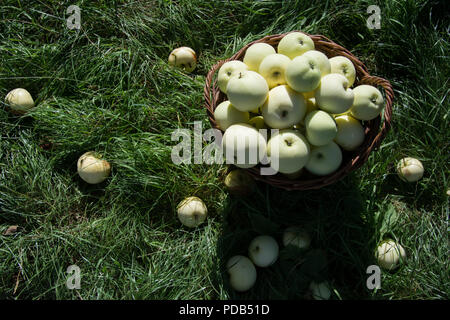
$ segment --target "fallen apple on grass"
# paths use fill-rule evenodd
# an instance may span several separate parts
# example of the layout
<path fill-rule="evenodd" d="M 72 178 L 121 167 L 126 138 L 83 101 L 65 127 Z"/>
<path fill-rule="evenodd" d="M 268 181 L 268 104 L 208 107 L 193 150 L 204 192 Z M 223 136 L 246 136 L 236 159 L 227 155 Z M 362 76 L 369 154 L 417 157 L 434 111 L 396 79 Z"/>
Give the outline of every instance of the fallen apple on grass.
<path fill-rule="evenodd" d="M 6 96 L 5 100 L 6 104 L 10 107 L 13 112 L 21 114 L 25 113 L 35 106 L 34 100 L 31 95 L 26 89 L 21 88 L 17 88 L 10 91 Z"/>
<path fill-rule="evenodd" d="M 283 236 L 283 242 L 284 246 L 292 245 L 301 249 L 305 249 L 309 248 L 311 241 L 311 239 L 308 233 L 302 229 L 298 227 L 289 227 L 284 231 Z"/>
<path fill-rule="evenodd" d="M 183 46 L 175 49 L 170 53 L 168 60 L 169 65 L 171 65 L 183 69 L 187 72 L 192 72 L 196 67 L 197 61 L 197 57 L 195 52 L 192 48 Z"/>
<path fill-rule="evenodd" d="M 229 279 L 231 287 L 235 290 L 239 292 L 243 292 L 247 291 L 253 287 L 256 281 L 257 277 L 257 272 L 255 267 L 252 261 L 247 257 L 241 255 L 237 255 L 232 257 L 227 261 L 226 268 L 229 275 Z"/>
<path fill-rule="evenodd" d="M 378 245 L 375 256 L 380 267 L 387 270 L 392 270 L 398 267 L 401 262 L 406 259 L 406 253 L 403 247 L 398 243 L 391 239 L 388 239 L 383 241 Z"/>
<path fill-rule="evenodd" d="M 177 215 L 180 222 L 185 226 L 190 228 L 194 228 L 198 226 L 203 223 L 206 219 L 207 215 L 207 208 L 203 201 L 200 198 L 193 196 L 186 198 L 179 203 L 177 207 Z"/>
<path fill-rule="evenodd" d="M 328 283 L 326 282 L 313 282 L 315 281 L 311 282 L 309 289 L 310 288 L 312 296 L 314 300 L 329 300 L 331 296 L 331 290 Z"/>
<path fill-rule="evenodd" d="M 77 171 L 82 180 L 90 184 L 97 184 L 102 182 L 109 176 L 111 169 L 109 162 L 105 160 L 102 160 L 100 156 L 96 153 L 91 151 L 92 152 L 87 152 L 80 156 L 77 162 Z"/>
<path fill-rule="evenodd" d="M 261 267 L 268 267 L 272 265 L 277 260 L 279 252 L 279 247 L 277 241 L 273 237 L 266 235 L 262 235 L 254 238 L 251 242 L 248 249 L 248 254 L 251 260 L 256 266 Z"/>
<path fill-rule="evenodd" d="M 397 172 L 400 179 L 406 182 L 415 182 L 419 180 L 423 177 L 424 172 L 424 168 L 422 162 L 416 158 L 410 157 L 405 157 L 398 162 L 397 167 Z"/>

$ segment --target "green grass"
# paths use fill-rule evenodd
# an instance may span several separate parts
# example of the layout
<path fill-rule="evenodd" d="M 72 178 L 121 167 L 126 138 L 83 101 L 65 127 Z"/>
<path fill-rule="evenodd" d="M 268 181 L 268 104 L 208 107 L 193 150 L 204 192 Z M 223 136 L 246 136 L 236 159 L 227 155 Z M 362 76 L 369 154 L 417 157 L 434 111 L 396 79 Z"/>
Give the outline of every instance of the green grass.
<path fill-rule="evenodd" d="M 30 90 L 38 106 L 26 116 L 20 117 L 8 112 L 2 99 L 0 111 L 0 234 L 12 225 L 19 225 L 19 232 L 9 236 L 0 235 L 0 298 L 13 299 L 308 299 L 309 281 L 327 279 L 332 285 L 335 299 L 448 299 L 450 295 L 448 241 L 449 107 L 449 66 L 448 5 L 441 1 L 381 1 L 381 30 L 371 30 L 366 27 L 367 8 L 373 1 L 319 1 L 314 6 L 308 1 L 219 1 L 196 0 L 164 1 L 29 1 L 5 0 L 0 6 L 0 97 L 18 86 Z M 263 36 L 298 29 L 314 34 L 322 34 L 349 49 L 367 65 L 371 73 L 391 81 L 396 95 L 393 107 L 392 128 L 379 150 L 371 154 L 367 164 L 341 181 L 317 191 L 287 192 L 260 183 L 254 194 L 246 198 L 231 197 L 222 184 L 226 167 L 221 165 L 174 165 L 171 160 L 171 132 L 178 128 L 193 129 L 194 121 L 202 121 L 204 129 L 210 127 L 203 105 L 203 88 L 206 74 L 214 63 L 230 56 L 245 44 Z M 312 235 L 312 247 L 306 253 L 283 249 L 277 263 L 270 268 L 258 270 L 258 282 L 252 290 L 239 295 L 230 288 L 224 268 L 227 259 L 233 254 L 245 254 L 251 238 L 261 233 L 270 234 L 280 241 L 283 229 L 292 224 L 302 224 Z M 376 263 L 373 253 L 377 243 L 387 237 L 398 239 L 407 251 L 408 259 L 396 272 L 382 272 L 381 289 L 374 291 L 366 289 L 366 267 Z M 76 161 L 81 154 L 91 150 L 99 151 L 112 165 L 112 176 L 103 184 L 91 186 L 83 182 L 76 173 Z M 201 197 L 208 206 L 209 216 L 205 224 L 193 231 L 181 227 L 175 212 L 177 203 L 190 194 Z M 191 75 L 167 66 L 168 53 L 177 46 L 191 46 L 199 55 L 199 65 Z M 425 177 L 417 183 L 405 184 L 396 177 L 395 164 L 403 156 L 417 156 L 425 166 Z M 81 7 L 82 30 L 69 30 L 66 26 L 66 9 L 72 3 Z M 66 268 L 73 264 L 81 267 L 81 290 L 68 290 Z M 41 147 L 51 143 L 51 150 Z"/>

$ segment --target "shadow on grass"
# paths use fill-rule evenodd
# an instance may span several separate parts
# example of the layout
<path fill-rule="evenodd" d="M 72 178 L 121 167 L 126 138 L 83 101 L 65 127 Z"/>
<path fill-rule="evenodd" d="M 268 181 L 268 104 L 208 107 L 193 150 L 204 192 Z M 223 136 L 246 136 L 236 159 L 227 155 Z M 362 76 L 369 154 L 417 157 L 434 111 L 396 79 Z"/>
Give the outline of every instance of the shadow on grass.
<path fill-rule="evenodd" d="M 353 177 L 349 176 L 344 180 L 319 190 L 303 191 L 287 191 L 275 188 L 265 184 L 258 184 L 257 190 L 250 196 L 244 197 L 229 196 L 227 205 L 222 213 L 224 224 L 217 250 L 222 270 L 222 282 L 230 298 L 239 300 L 254 299 L 312 299 L 308 288 L 311 282 L 328 281 L 335 290 L 332 298 L 351 299 L 368 299 L 370 294 L 366 287 L 366 268 L 374 263 L 372 256 L 373 240 L 373 218 L 367 215 L 363 206 L 364 196 L 360 194 Z M 257 280 L 255 286 L 245 293 L 237 293 L 230 286 L 225 266 L 229 258 L 237 254 L 248 256 L 247 250 L 252 238 L 262 234 L 273 236 L 278 242 L 280 248 L 279 259 L 269 268 L 257 268 Z M 311 235 L 311 246 L 305 250 L 290 246 L 284 247 L 282 242 L 283 232 L 288 226 L 301 226 Z"/>

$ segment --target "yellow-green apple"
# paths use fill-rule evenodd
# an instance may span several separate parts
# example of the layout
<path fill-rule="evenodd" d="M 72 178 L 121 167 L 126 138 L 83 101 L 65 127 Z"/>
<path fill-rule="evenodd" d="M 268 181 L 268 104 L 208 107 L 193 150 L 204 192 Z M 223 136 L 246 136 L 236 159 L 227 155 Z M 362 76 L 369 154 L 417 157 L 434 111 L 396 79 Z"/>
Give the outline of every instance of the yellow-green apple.
<path fill-rule="evenodd" d="M 255 43 L 246 49 L 244 56 L 243 62 L 248 66 L 249 70 L 257 72 L 259 70 L 259 66 L 262 60 L 267 56 L 271 54 L 276 54 L 275 48 L 270 45 L 266 43 Z"/>
<path fill-rule="evenodd" d="M 234 169 L 227 174 L 224 180 L 225 185 L 231 194 L 240 195 L 247 195 L 251 193 L 254 189 L 256 185 L 254 180 L 245 170 L 241 169 Z"/>
<path fill-rule="evenodd" d="M 231 287 L 235 290 L 239 292 L 243 292 L 247 291 L 253 287 L 256 281 L 257 277 L 257 272 L 255 267 L 252 261 L 248 257 L 241 255 L 237 255 L 232 257 L 227 261 L 226 268 L 228 273 L 230 277 L 229 279 Z"/>
<path fill-rule="evenodd" d="M 251 125 L 257 129 L 267 129 L 267 125 L 265 123 L 263 116 L 255 116 L 250 119 L 249 119 L 247 123 Z"/>
<path fill-rule="evenodd" d="M 11 90 L 6 96 L 5 100 L 6 104 L 10 107 L 13 112 L 21 113 L 25 113 L 29 110 L 35 106 L 34 101 L 31 95 L 26 89 L 21 88 L 17 88 L 12 90 Z"/>
<path fill-rule="evenodd" d="M 328 283 L 324 281 L 325 282 L 313 282 L 315 281 L 311 282 L 310 287 L 311 293 L 314 300 L 329 300 L 331 296 L 331 291 Z"/>
<path fill-rule="evenodd" d="M 97 184 L 103 182 L 109 175 L 111 171 L 111 167 L 108 161 L 102 159 L 97 153 L 91 151 L 87 152 L 80 156 L 77 162 L 77 171 L 80 177 L 86 182 L 90 184 Z"/>
<path fill-rule="evenodd" d="M 331 68 L 331 72 L 329 73 L 337 73 L 341 74 L 347 78 L 348 80 L 348 87 L 350 87 L 354 84 L 356 76 L 356 71 L 354 66 L 350 59 L 344 56 L 336 56 L 329 59 L 330 64 Z"/>
<path fill-rule="evenodd" d="M 228 100 L 222 102 L 218 105 L 214 111 L 214 117 L 216 121 L 219 128 L 224 131 L 230 126 L 237 123 L 246 123 L 249 119 L 249 112 L 244 112 L 237 110 Z"/>
<path fill-rule="evenodd" d="M 256 166 L 262 158 L 264 158 L 266 151 L 266 141 L 264 136 L 255 128 L 251 125 L 246 123 L 240 123 L 238 124 L 234 124 L 227 128 L 222 138 L 222 145 L 227 164 L 233 164 L 238 167 L 243 168 L 248 168 Z"/>
<path fill-rule="evenodd" d="M 192 72 L 196 67 L 197 61 L 197 57 L 195 52 L 192 48 L 183 46 L 175 49 L 171 52 L 168 59 L 169 65 L 175 66 L 183 69 L 188 72 Z"/>
<path fill-rule="evenodd" d="M 350 151 L 354 150 L 362 144 L 364 140 L 365 136 L 364 129 L 362 125 L 358 120 L 354 118 L 349 115 L 341 115 L 334 118 L 337 126 L 337 134 L 334 140 L 341 148 L 347 151 Z"/>
<path fill-rule="evenodd" d="M 290 61 L 287 67 L 286 72 L 286 81 L 289 86 L 296 91 L 301 92 L 309 92 L 315 90 L 319 86 L 321 79 L 321 72 L 318 61 L 315 57 L 305 56 L 297 56 Z"/>
<path fill-rule="evenodd" d="M 322 77 L 330 73 L 331 73 L 331 65 L 327 56 L 323 53 L 319 51 L 315 50 L 311 50 L 304 53 L 303 56 L 307 57 L 308 56 L 315 58 L 318 63 L 319 68 L 321 72 Z"/>
<path fill-rule="evenodd" d="M 227 86 L 227 95 L 229 100 L 233 105 L 237 109 L 244 112 L 253 110 L 260 107 L 265 101 L 268 95 L 269 89 L 267 82 L 259 73 L 252 71 L 242 71 L 236 76 L 230 79 Z"/>
<path fill-rule="evenodd" d="M 291 32 L 283 37 L 280 41 L 277 48 L 277 52 L 285 55 L 292 59 L 296 57 L 301 55 L 310 50 L 314 50 L 315 48 L 314 41 L 307 35 L 301 32 Z"/>
<path fill-rule="evenodd" d="M 273 237 L 266 235 L 262 235 L 254 238 L 251 242 L 248 249 L 248 253 L 249 257 L 256 266 L 261 267 L 267 267 L 273 264 L 277 260 L 279 251 L 279 247 L 277 241 Z"/>
<path fill-rule="evenodd" d="M 301 228 L 297 227 L 289 227 L 284 231 L 283 236 L 283 242 L 284 246 L 292 245 L 297 247 L 301 249 L 305 249 L 309 248 L 311 241 L 311 239 L 308 233 Z"/>
<path fill-rule="evenodd" d="M 331 115 L 326 112 L 322 110 L 315 110 L 306 115 L 304 120 L 304 124 L 306 129 L 306 138 L 312 145 L 317 146 L 321 146 L 326 145 L 332 141 L 336 137 L 337 133 L 337 127 L 336 123 L 334 119 Z"/>
<path fill-rule="evenodd" d="M 338 114 L 346 112 L 352 105 L 354 101 L 354 95 L 353 90 L 349 87 L 347 78 L 340 74 L 332 73 L 325 76 L 321 79 L 319 87 L 315 90 L 315 101 L 319 108 L 329 113 Z"/>
<path fill-rule="evenodd" d="M 423 165 L 421 161 L 415 158 L 409 157 L 405 157 L 398 162 L 397 167 L 397 171 L 398 175 L 403 181 L 408 182 L 415 182 L 419 180 L 423 177 L 424 169 Z"/>
<path fill-rule="evenodd" d="M 377 250 L 375 256 L 377 260 L 380 267 L 387 270 L 392 270 L 396 268 L 406 257 L 406 253 L 403 247 L 398 243 L 391 239 L 388 239 L 383 241 L 378 245 Z"/>
<path fill-rule="evenodd" d="M 227 87 L 228 81 L 233 77 L 239 75 L 240 72 L 246 71 L 248 70 L 248 66 L 246 64 L 239 60 L 232 60 L 227 62 L 226 62 L 221 66 L 219 70 L 217 79 L 219 88 L 223 93 L 227 93 L 226 89 Z"/>
<path fill-rule="evenodd" d="M 281 54 L 275 53 L 265 57 L 260 64 L 258 71 L 266 80 L 270 89 L 276 86 L 285 84 L 286 82 L 285 75 L 286 69 L 288 65 L 291 60 L 286 56 Z"/>
<path fill-rule="evenodd" d="M 319 176 L 324 176 L 329 174 L 337 170 L 340 166 L 342 162 L 342 152 L 339 146 L 335 142 L 331 142 L 325 146 L 313 147 L 311 149 L 310 156 L 309 160 L 305 166 L 306 169 L 312 173 Z"/>
<path fill-rule="evenodd" d="M 302 94 L 295 91 L 286 85 L 281 85 L 270 90 L 267 99 L 261 108 L 261 110 L 265 123 L 272 128 L 283 129 L 291 127 L 299 122 L 304 118 L 306 111 L 306 102 Z"/>
<path fill-rule="evenodd" d="M 267 154 L 272 165 L 277 164 L 278 168 L 272 168 L 281 173 L 286 174 L 296 173 L 305 166 L 309 159 L 310 155 L 310 146 L 307 140 L 299 131 L 292 129 L 283 129 L 279 130 L 278 134 L 272 135 L 267 144 Z"/>
<path fill-rule="evenodd" d="M 198 226 L 203 223 L 206 219 L 207 215 L 207 208 L 203 201 L 200 198 L 193 196 L 186 198 L 179 203 L 177 207 L 177 214 L 180 222 L 185 226 L 190 228 L 194 228 Z"/>
<path fill-rule="evenodd" d="M 383 97 L 381 93 L 378 89 L 373 86 L 369 85 L 359 85 L 353 89 L 354 96 L 354 100 L 353 104 L 350 109 L 350 114 L 355 118 L 361 120 L 371 120 L 379 116 L 384 106 L 384 101 Z"/>

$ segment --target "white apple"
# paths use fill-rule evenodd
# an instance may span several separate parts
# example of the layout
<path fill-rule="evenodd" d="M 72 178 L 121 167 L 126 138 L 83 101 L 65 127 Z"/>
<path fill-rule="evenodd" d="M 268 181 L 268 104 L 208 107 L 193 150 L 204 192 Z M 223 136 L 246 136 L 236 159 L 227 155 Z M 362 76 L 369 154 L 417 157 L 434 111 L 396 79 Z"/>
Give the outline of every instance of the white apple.
<path fill-rule="evenodd" d="M 307 57 L 308 56 L 315 58 L 318 63 L 319 68 L 321 72 L 322 77 L 330 73 L 331 73 L 331 65 L 327 56 L 323 53 L 319 51 L 315 50 L 311 50 L 304 53 L 303 56 Z"/>
<path fill-rule="evenodd" d="M 359 85 L 353 89 L 354 96 L 354 100 L 353 104 L 349 110 L 351 115 L 355 118 L 361 120 L 371 120 L 379 116 L 384 107 L 384 101 L 383 97 L 381 93 L 378 89 L 373 86 L 369 85 Z"/>
<path fill-rule="evenodd" d="M 219 70 L 217 79 L 219 88 L 223 93 L 227 93 L 226 89 L 227 87 L 228 81 L 233 77 L 239 75 L 240 72 L 246 71 L 248 70 L 248 66 L 246 64 L 239 60 L 233 60 L 231 61 L 225 62 L 220 68 Z"/>
<path fill-rule="evenodd" d="M 246 195 L 251 193 L 254 189 L 256 185 L 254 180 L 245 170 L 241 169 L 234 169 L 228 173 L 224 180 L 224 183 L 230 193 L 238 195 Z"/>
<path fill-rule="evenodd" d="M 331 296 L 331 291 L 328 283 L 326 282 L 322 282 L 318 283 L 313 281 L 310 285 L 310 289 L 312 294 L 313 299 L 318 300 L 329 300 Z"/>
<path fill-rule="evenodd" d="M 297 56 L 289 62 L 286 71 L 286 81 L 289 86 L 296 91 L 301 92 L 309 92 L 315 90 L 319 86 L 321 79 L 321 72 L 318 61 L 315 57 L 305 56 Z"/>
<path fill-rule="evenodd" d="M 336 123 L 334 119 L 331 115 L 326 112 L 322 110 L 315 110 L 306 115 L 304 122 L 306 130 L 306 138 L 312 145 L 317 146 L 321 146 L 326 145 L 332 141 L 336 137 L 337 133 L 337 127 Z"/>
<path fill-rule="evenodd" d="M 308 162 L 305 166 L 306 169 L 312 173 L 319 176 L 324 176 L 329 174 L 335 171 L 339 168 L 342 163 L 343 158 L 341 149 L 336 143 L 332 142 L 324 146 L 316 147 L 311 148 L 310 158 Z"/>
<path fill-rule="evenodd" d="M 228 164 L 233 164 L 238 167 L 243 168 L 248 168 L 256 166 L 265 155 L 266 151 L 266 141 L 263 135 L 255 128 L 249 124 L 239 123 L 241 124 L 234 124 L 227 128 L 222 138 L 222 145 L 224 154 Z"/>
<path fill-rule="evenodd" d="M 253 71 L 243 71 L 236 76 L 230 79 L 227 86 L 227 95 L 229 100 L 233 105 L 237 109 L 244 112 L 253 110 L 260 107 L 265 101 L 268 95 L 269 89 L 267 82 L 261 75 Z"/>
<path fill-rule="evenodd" d="M 305 249 L 309 248 L 311 241 L 309 234 L 305 231 L 298 227 L 289 227 L 284 231 L 283 236 L 283 242 L 284 246 L 292 245 L 297 247 L 301 249 Z"/>
<path fill-rule="evenodd" d="M 86 182 L 90 184 L 97 184 L 102 182 L 110 175 L 111 167 L 107 160 L 101 160 L 99 155 L 91 151 L 92 152 L 87 152 L 80 156 L 77 162 L 77 171 L 80 177 Z"/>
<path fill-rule="evenodd" d="M 265 123 L 263 116 L 255 116 L 250 119 L 249 119 L 247 123 L 251 125 L 257 129 L 258 130 L 263 129 L 267 129 L 267 125 Z"/>
<path fill-rule="evenodd" d="M 207 215 L 207 207 L 201 199 L 197 197 L 192 196 L 186 198 L 178 204 L 177 209 L 177 214 L 180 222 L 185 226 L 190 228 L 194 228 L 198 226 L 203 223 L 206 219 Z"/>
<path fill-rule="evenodd" d="M 321 109 L 329 113 L 338 114 L 346 112 L 352 105 L 354 101 L 354 95 L 353 90 L 349 87 L 347 78 L 340 74 L 332 73 L 323 77 L 318 88 L 316 89 L 315 94 L 316 103 L 319 107 Z"/>
<path fill-rule="evenodd" d="M 5 101 L 7 105 L 11 108 L 13 112 L 21 113 L 25 113 L 29 110 L 35 106 L 34 101 L 31 95 L 26 89 L 21 88 L 17 88 L 12 90 L 6 95 Z"/>
<path fill-rule="evenodd" d="M 233 289 L 239 292 L 243 292 L 247 291 L 253 287 L 256 281 L 257 277 L 257 272 L 255 267 L 252 261 L 247 257 L 241 255 L 237 255 L 232 257 L 227 261 L 226 268 L 230 276 L 230 284 Z"/>
<path fill-rule="evenodd" d="M 337 126 L 337 134 L 334 140 L 341 148 L 347 151 L 351 151 L 354 150 L 362 144 L 364 140 L 365 136 L 364 128 L 360 122 L 356 119 L 348 115 L 341 115 L 334 118 Z"/>
<path fill-rule="evenodd" d="M 175 66 L 183 69 L 188 72 L 192 72 L 196 67 L 197 61 L 197 57 L 195 52 L 192 48 L 186 47 L 181 47 L 174 49 L 170 54 L 168 60 L 169 65 Z"/>
<path fill-rule="evenodd" d="M 272 128 L 283 129 L 291 127 L 299 122 L 304 118 L 306 111 L 306 102 L 302 94 L 295 91 L 286 85 L 281 85 L 270 90 L 267 99 L 261 108 L 261 110 L 265 123 Z"/>
<path fill-rule="evenodd" d="M 288 65 L 291 60 L 287 56 L 280 54 L 275 53 L 265 57 L 260 64 L 258 71 L 266 80 L 270 89 L 276 86 L 285 84 L 286 82 L 285 75 L 286 69 Z"/>
<path fill-rule="evenodd" d="M 341 74 L 347 78 L 348 80 L 348 87 L 350 87 L 354 84 L 356 76 L 356 71 L 354 66 L 351 60 L 346 57 L 342 56 L 336 56 L 331 58 L 330 57 L 329 61 L 331 68 L 331 72 L 329 73 L 337 73 Z"/>
<path fill-rule="evenodd" d="M 216 121 L 219 128 L 224 131 L 230 126 L 234 124 L 241 123 L 246 123 L 249 119 L 249 112 L 243 112 L 238 110 L 227 100 L 219 104 L 214 111 L 214 117 Z"/>
<path fill-rule="evenodd" d="M 378 262 L 379 266 L 387 270 L 392 270 L 396 268 L 402 260 L 406 259 L 406 253 L 403 247 L 398 243 L 391 239 L 388 239 L 381 242 L 377 248 L 375 256 Z"/>
<path fill-rule="evenodd" d="M 423 177 L 424 171 L 423 163 L 419 160 L 411 157 L 405 157 L 398 162 L 397 167 L 397 171 L 398 175 L 403 181 L 408 182 L 415 182 L 419 180 Z"/>
<path fill-rule="evenodd" d="M 243 58 L 243 62 L 248 66 L 249 70 L 257 72 L 259 70 L 259 66 L 262 60 L 267 56 L 271 54 L 276 54 L 275 48 L 270 45 L 266 43 L 255 43 L 247 48 Z"/>
<path fill-rule="evenodd" d="M 255 265 L 261 267 L 267 267 L 273 264 L 277 260 L 279 251 L 279 247 L 277 241 L 273 237 L 266 235 L 262 235 L 254 238 L 251 242 L 248 249 L 248 253 L 250 258 Z"/>
<path fill-rule="evenodd" d="M 310 156 L 310 147 L 307 140 L 299 131 L 292 129 L 284 129 L 279 131 L 279 133 L 272 136 L 267 145 L 267 154 L 270 160 L 272 168 L 284 174 L 289 174 L 296 173 L 304 167 L 308 161 Z M 274 167 L 278 164 L 278 168 Z"/>
<path fill-rule="evenodd" d="M 314 50 L 315 48 L 314 41 L 307 35 L 301 32 L 291 32 L 283 37 L 280 41 L 277 48 L 277 52 L 285 55 L 292 59 L 296 57 L 301 55 L 310 50 Z"/>

